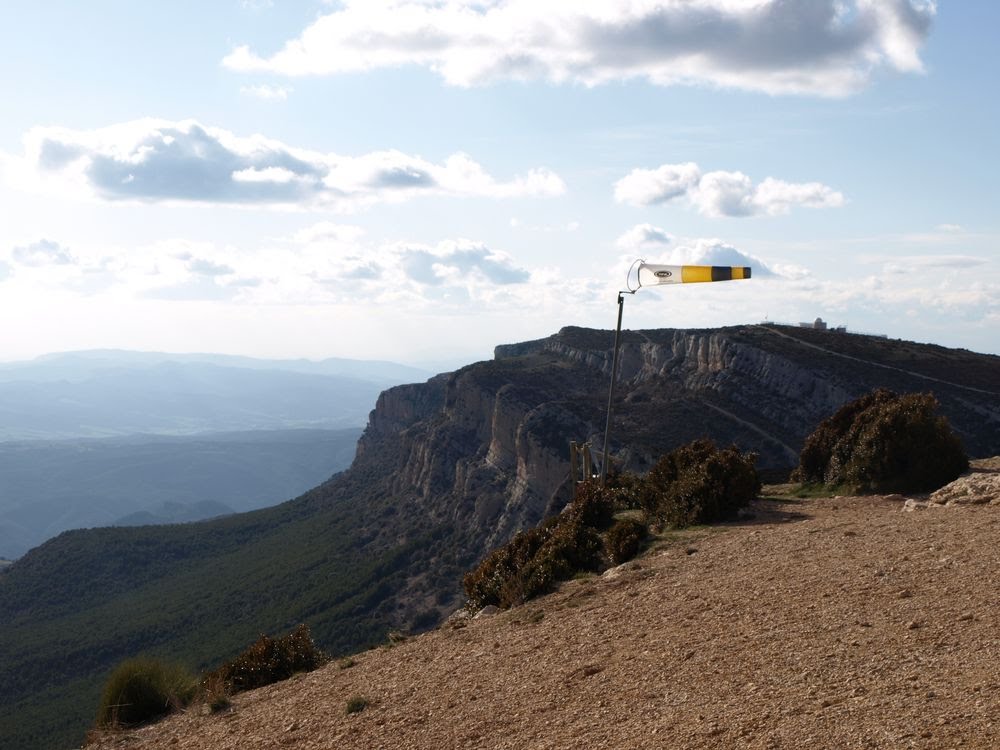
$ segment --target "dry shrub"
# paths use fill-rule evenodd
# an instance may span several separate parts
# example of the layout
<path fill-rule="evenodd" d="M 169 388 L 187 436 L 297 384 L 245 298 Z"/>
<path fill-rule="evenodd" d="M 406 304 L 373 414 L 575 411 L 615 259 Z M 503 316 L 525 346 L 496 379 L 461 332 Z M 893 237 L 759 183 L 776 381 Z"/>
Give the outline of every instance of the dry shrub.
<path fill-rule="evenodd" d="M 612 562 L 620 564 L 632 559 L 638 552 L 641 544 L 647 533 L 647 526 L 634 518 L 625 518 L 618 521 L 608 530 L 605 540 L 606 549 Z"/>
<path fill-rule="evenodd" d="M 477 610 L 492 604 L 505 609 L 552 590 L 555 584 L 583 572 L 597 570 L 608 561 L 623 562 L 637 553 L 647 527 L 637 520 L 618 521 L 602 538 L 600 532 L 611 524 L 615 510 L 643 506 L 648 519 L 680 526 L 730 519 L 759 493 L 760 483 L 754 468 L 755 454 L 742 454 L 734 447 L 719 450 L 711 441 L 701 439 L 664 456 L 645 479 L 629 475 L 613 475 L 605 488 L 592 481 L 578 484 L 573 502 L 560 514 L 545 520 L 538 527 L 520 533 L 489 555 L 462 579 L 470 610 Z"/>
<path fill-rule="evenodd" d="M 938 403 L 931 393 L 899 395 L 886 389 L 879 389 L 846 405 L 820 424 L 805 442 L 793 480 L 805 483 L 821 483 L 829 485 L 845 485 L 860 492 L 920 492 L 934 490 L 958 477 L 968 468 L 968 459 L 959 440 L 944 417 L 935 414 Z"/>
<path fill-rule="evenodd" d="M 760 482 L 755 467 L 756 453 L 741 453 L 735 445 L 719 450 L 711 440 L 700 439 L 674 450 L 660 459 L 647 476 L 641 495 L 642 506 L 649 520 L 677 527 L 731 520 L 759 494 Z"/>
<path fill-rule="evenodd" d="M 328 661 L 326 655 L 315 646 L 308 628 L 304 623 L 288 634 L 274 639 L 264 634 L 246 650 L 234 659 L 215 670 L 204 675 L 201 685 L 217 693 L 222 684 L 229 694 L 259 687 L 286 679 L 296 673 L 312 671 Z"/>
<path fill-rule="evenodd" d="M 573 502 L 563 513 L 545 520 L 538 527 L 517 534 L 511 541 L 495 550 L 472 571 L 465 575 L 463 582 L 470 609 L 477 610 L 489 605 L 508 608 L 552 590 L 557 582 L 571 578 L 579 571 L 598 569 L 601 561 L 602 544 L 597 529 L 606 526 L 612 518 L 613 506 L 610 496 L 593 481 L 580 484 Z"/>

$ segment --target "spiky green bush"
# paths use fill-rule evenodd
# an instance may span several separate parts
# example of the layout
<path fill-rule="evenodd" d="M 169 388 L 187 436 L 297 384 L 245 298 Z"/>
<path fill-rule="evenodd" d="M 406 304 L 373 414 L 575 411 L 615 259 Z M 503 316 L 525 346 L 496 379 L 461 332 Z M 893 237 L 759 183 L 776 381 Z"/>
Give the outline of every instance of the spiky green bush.
<path fill-rule="evenodd" d="M 968 459 L 959 440 L 944 417 L 936 414 L 938 403 L 931 393 L 898 394 L 885 389 L 879 389 L 846 405 L 820 424 L 805 442 L 798 467 L 792 477 L 795 482 L 845 485 L 858 492 L 918 492 L 934 490 L 953 480 L 968 469 Z"/>
<path fill-rule="evenodd" d="M 573 501 L 563 514 L 568 519 L 574 519 L 586 526 L 597 529 L 604 528 L 612 521 L 615 509 L 615 499 L 614 494 L 594 480 L 579 483 L 576 488 Z"/>
<path fill-rule="evenodd" d="M 289 678 L 295 673 L 312 671 L 328 661 L 328 657 L 314 645 L 308 626 L 300 624 L 296 629 L 286 635 L 276 638 L 263 635 L 240 655 L 213 671 L 206 673 L 202 679 L 202 686 L 224 686 L 228 694 L 253 689 Z"/>
<path fill-rule="evenodd" d="M 887 389 L 876 389 L 870 393 L 846 404 L 831 416 L 824 420 L 806 439 L 800 454 L 799 466 L 791 475 L 793 481 L 805 483 L 825 483 L 826 473 L 836 446 L 843 441 L 857 419 L 870 408 L 892 401 L 896 395 Z"/>
<path fill-rule="evenodd" d="M 645 478 L 629 472 L 613 472 L 608 474 L 606 481 L 605 491 L 609 501 L 615 511 L 621 511 L 641 508 L 641 499 Z"/>
<path fill-rule="evenodd" d="M 620 564 L 632 559 L 638 552 L 641 544 L 647 533 L 647 528 L 645 524 L 633 518 L 624 518 L 615 522 L 607 532 L 605 540 L 605 547 L 612 562 Z"/>
<path fill-rule="evenodd" d="M 197 679 L 181 666 L 160 661 L 156 659 L 143 657 L 128 660 L 117 666 L 110 676 L 105 686 L 100 700 L 96 722 L 98 729 L 111 729 L 133 727 L 153 721 L 188 704 L 195 694 L 197 687 Z"/>
<path fill-rule="evenodd" d="M 648 519 L 658 523 L 677 527 L 731 520 L 759 494 L 761 484 L 755 468 L 756 453 L 741 453 L 736 446 L 720 449 L 709 439 L 700 439 L 672 451 L 659 460 L 647 476 L 641 495 L 642 505 Z"/>
<path fill-rule="evenodd" d="M 549 537 L 523 569 L 505 585 L 502 591 L 500 606 L 507 607 L 521 604 L 528 600 L 553 590 L 558 582 L 570 579 L 579 572 L 598 569 L 601 562 L 602 545 L 600 536 L 596 530 L 579 518 L 569 518 L 562 523 L 554 525 Z"/>
<path fill-rule="evenodd" d="M 613 512 L 613 504 L 607 493 L 595 482 L 584 482 L 578 488 L 574 500 L 564 512 L 545 520 L 536 528 L 520 532 L 506 544 L 493 551 L 476 568 L 465 575 L 463 584 L 471 610 L 491 605 L 508 608 L 552 590 L 558 581 L 567 580 L 580 571 L 597 569 L 601 563 L 602 545 L 598 529 L 610 522 Z"/>

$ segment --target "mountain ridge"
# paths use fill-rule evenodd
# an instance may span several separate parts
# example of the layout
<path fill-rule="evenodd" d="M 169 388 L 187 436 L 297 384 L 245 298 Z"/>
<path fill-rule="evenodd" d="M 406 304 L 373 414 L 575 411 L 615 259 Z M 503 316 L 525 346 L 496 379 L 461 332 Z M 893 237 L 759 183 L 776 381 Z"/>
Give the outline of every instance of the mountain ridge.
<path fill-rule="evenodd" d="M 0 590 L 0 664 L 5 665 L 0 696 L 0 738 L 17 737 L 18 747 L 34 747 L 22 727 L 36 725 L 45 705 L 59 705 L 66 722 L 49 730 L 67 738 L 93 705 L 102 670 L 141 649 L 203 668 L 233 655 L 262 632 L 279 632 L 305 620 L 323 648 L 342 654 L 380 641 L 389 629 L 422 630 L 458 605 L 460 575 L 487 550 L 560 508 L 569 499 L 568 441 L 601 443 L 611 360 L 612 332 L 569 327 L 546 339 L 498 348 L 496 357 L 417 384 L 395 386 L 380 394 L 350 470 L 296 499 L 270 509 L 182 528 L 70 532 L 28 554 L 4 575 Z M 902 390 L 928 390 L 925 378 L 946 369 L 950 383 L 935 389 L 942 407 L 974 455 L 1000 454 L 1000 397 L 962 390 L 1000 381 L 1000 357 L 838 333 L 783 329 L 783 337 L 755 325 L 722 329 L 623 331 L 622 365 L 610 448 L 617 464 L 639 472 L 672 447 L 703 435 L 759 452 L 763 467 L 786 472 L 805 435 L 842 403 L 879 385 Z M 72 648 L 46 654 L 68 632 L 75 633 Z M 81 565 L 92 574 L 86 583 L 71 575 Z M 59 568 L 59 590 L 43 571 Z M 803 345 L 803 341 L 835 352 L 829 355 Z M 47 686 L 28 695 L 27 685 Z"/>
<path fill-rule="evenodd" d="M 428 378 L 431 374 L 415 368 L 379 361 L 332 359 L 315 362 L 307 360 L 264 360 L 223 355 L 181 355 L 113 350 L 50 354 L 34 361 L 0 364 L 0 441 L 105 437 L 139 434 L 189 435 L 207 432 L 285 429 L 363 427 L 371 405 L 383 389 L 398 383 Z"/>

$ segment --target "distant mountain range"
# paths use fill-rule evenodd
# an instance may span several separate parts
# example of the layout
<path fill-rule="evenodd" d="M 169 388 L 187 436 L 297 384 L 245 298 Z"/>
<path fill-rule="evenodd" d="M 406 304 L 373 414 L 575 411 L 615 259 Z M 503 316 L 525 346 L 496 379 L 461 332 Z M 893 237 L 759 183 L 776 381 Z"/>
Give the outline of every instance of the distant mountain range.
<path fill-rule="evenodd" d="M 388 362 L 335 359 L 319 360 L 267 360 L 208 354 L 175 354 L 98 350 L 47 355 L 31 361 L 0 364 L 0 441 L 120 436 L 134 434 L 175 434 L 273 429 L 362 427 L 380 391 L 394 384 L 427 380 L 429 372 Z"/>
<path fill-rule="evenodd" d="M 52 441 L 0 442 L 0 557 L 16 558 L 47 539 L 69 529 L 115 525 L 119 526 L 191 522 L 272 505 L 297 496 L 350 465 L 361 428 L 347 428 L 339 430 L 275 430 L 183 436 L 140 436 Z"/>
<path fill-rule="evenodd" d="M 601 445 L 612 357 L 610 332 L 569 327 L 546 339 L 498 347 L 495 358 L 417 383 L 393 387 L 380 394 L 350 468 L 297 499 L 275 507 L 194 524 L 65 532 L 23 556 L 0 579 L 0 745 L 32 750 L 77 743 L 92 716 L 102 681 L 113 664 L 143 651 L 202 669 L 232 656 L 264 632 L 277 634 L 304 620 L 322 647 L 340 654 L 382 641 L 389 629 L 421 630 L 434 624 L 460 601 L 460 575 L 488 550 L 561 508 L 572 492 L 568 461 L 570 440 Z M 628 331 L 623 334 L 622 365 L 615 403 L 611 451 L 616 464 L 641 471 L 668 449 L 702 435 L 759 452 L 761 465 L 777 474 L 790 469 L 806 435 L 843 403 L 881 385 L 903 392 L 932 390 L 972 456 L 1000 454 L 1000 357 L 866 336 L 773 326 L 744 326 L 724 329 Z"/>
<path fill-rule="evenodd" d="M 98 526 L 188 522 L 271 505 L 302 493 L 350 464 L 358 436 L 381 390 L 398 383 L 427 380 L 428 372 L 391 362 L 342 359 L 310 360 L 269 360 L 213 354 L 175 354 L 113 350 L 97 350 L 49 354 L 27 362 L 0 363 L 0 556 L 17 557 L 44 540 L 68 529 Z"/>

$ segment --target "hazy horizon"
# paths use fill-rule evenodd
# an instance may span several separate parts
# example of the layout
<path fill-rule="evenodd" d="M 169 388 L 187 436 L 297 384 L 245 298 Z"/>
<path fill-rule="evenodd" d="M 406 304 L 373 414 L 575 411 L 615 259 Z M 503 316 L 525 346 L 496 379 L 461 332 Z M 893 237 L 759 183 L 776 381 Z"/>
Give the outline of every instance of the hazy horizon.
<path fill-rule="evenodd" d="M 44 352 L 21 359 L 0 359 L 0 366 L 24 364 L 64 355 L 80 355 L 102 353 L 117 353 L 175 357 L 227 357 L 277 363 L 284 362 L 302 362 L 317 364 L 330 360 L 343 360 L 361 363 L 379 363 L 399 365 L 434 374 L 455 369 L 474 362 L 492 359 L 494 347 L 505 344 L 520 343 L 529 339 L 498 341 L 489 346 L 489 351 L 478 357 L 415 360 L 372 358 L 357 358 L 341 354 L 325 356 L 296 356 L 270 357 L 239 352 L 201 351 L 170 351 L 110 348 L 82 349 Z M 888 337 L 916 343 L 934 345 L 952 349 L 969 348 L 955 345 L 943 340 L 906 339 L 898 337 Z M 888 336 L 884 332 L 872 330 L 856 330 L 848 327 L 846 334 Z M 797 326 L 811 321 L 771 321 L 758 321 L 752 324 L 769 323 L 779 325 Z M 1000 356 L 1000 351 L 969 350 L 978 353 Z M 623 330 L 643 330 L 633 326 L 623 325 Z M 606 327 L 609 334 L 609 346 L 614 329 Z M 680 327 L 663 325 L 654 327 L 671 329 Z M 700 327 L 687 326 L 685 330 L 696 330 Z M 558 332 L 554 331 L 538 338 L 543 338 Z M 743 325 L 743 323 L 735 322 L 727 325 Z M 826 321 L 832 327 L 836 324 Z M 603 327 L 595 326 L 599 331 Z M 438 365 L 442 369 L 433 369 Z"/>
<path fill-rule="evenodd" d="M 0 8 L 1 93 L 11 105 L 0 124 L 0 361 L 24 361 L 45 353 L 98 349 L 215 353 L 271 359 L 363 358 L 429 367 L 488 359 L 495 345 L 540 338 L 569 325 L 611 329 L 615 321 L 615 296 L 632 261 L 752 266 L 751 281 L 643 290 L 625 303 L 624 328 L 686 328 L 822 318 L 836 327 L 1000 355 L 1000 193 L 994 173 L 1000 160 L 1000 105 L 993 94 L 1000 61 L 992 33 L 1000 24 L 1000 5 L 989 2 L 702 0 L 696 3 L 427 0 L 226 0 L 216 3 L 133 4 L 48 0 Z"/>

